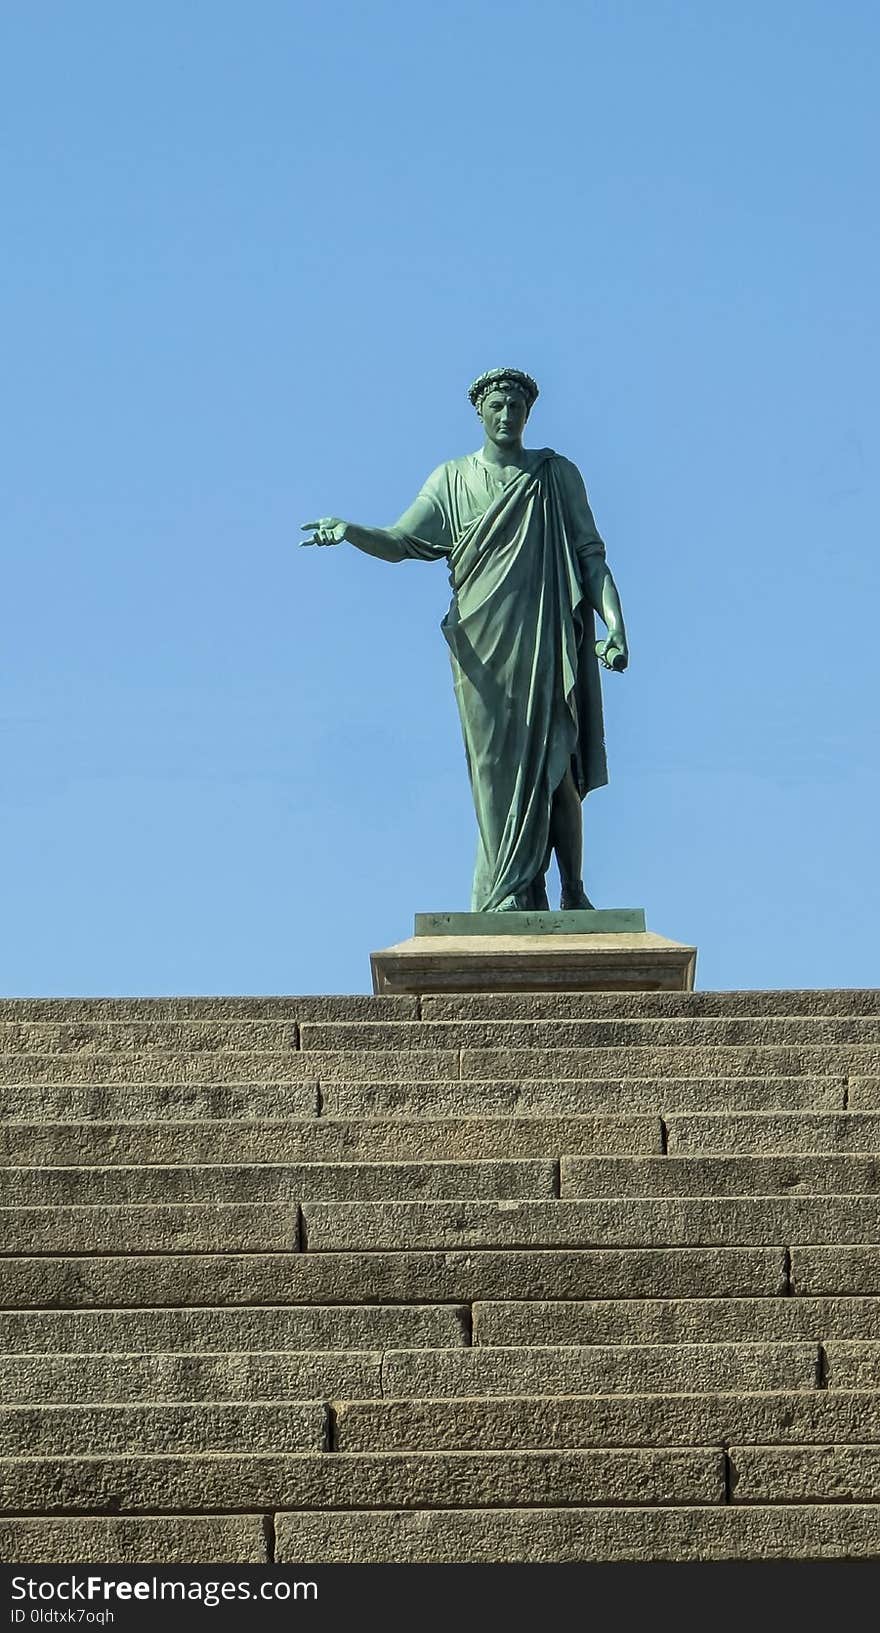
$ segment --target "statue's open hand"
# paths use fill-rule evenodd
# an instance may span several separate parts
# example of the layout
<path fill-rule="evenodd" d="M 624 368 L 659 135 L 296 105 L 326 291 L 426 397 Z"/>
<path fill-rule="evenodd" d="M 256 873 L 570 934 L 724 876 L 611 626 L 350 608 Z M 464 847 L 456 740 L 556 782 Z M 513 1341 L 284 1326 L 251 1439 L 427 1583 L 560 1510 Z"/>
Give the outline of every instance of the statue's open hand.
<path fill-rule="evenodd" d="M 596 655 L 602 665 L 611 670 L 618 672 L 625 670 L 628 664 L 628 650 L 625 640 L 619 636 L 610 636 L 605 639 L 597 641 L 595 647 Z"/>
<path fill-rule="evenodd" d="M 346 522 L 340 519 L 332 517 L 324 517 L 317 520 L 302 524 L 302 528 L 312 530 L 312 536 L 299 541 L 303 545 L 335 545 L 342 541 L 345 535 Z"/>

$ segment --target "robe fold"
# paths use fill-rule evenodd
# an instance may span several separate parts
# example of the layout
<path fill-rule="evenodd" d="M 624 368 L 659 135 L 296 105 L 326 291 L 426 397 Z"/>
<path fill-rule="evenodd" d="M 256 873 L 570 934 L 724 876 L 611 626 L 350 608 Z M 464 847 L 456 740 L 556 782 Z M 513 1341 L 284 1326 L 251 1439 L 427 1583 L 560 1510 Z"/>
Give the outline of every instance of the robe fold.
<path fill-rule="evenodd" d="M 601 695 L 592 606 L 583 590 L 581 562 L 605 554 L 577 467 L 551 450 L 529 450 L 529 467 L 505 482 L 477 453 L 444 463 L 434 472 L 392 531 L 406 556 L 426 560 L 448 558 L 453 597 L 441 627 L 448 644 L 479 834 L 471 910 L 491 912 L 528 887 L 549 861 L 551 797 L 570 767 L 580 797 L 607 782 Z"/>

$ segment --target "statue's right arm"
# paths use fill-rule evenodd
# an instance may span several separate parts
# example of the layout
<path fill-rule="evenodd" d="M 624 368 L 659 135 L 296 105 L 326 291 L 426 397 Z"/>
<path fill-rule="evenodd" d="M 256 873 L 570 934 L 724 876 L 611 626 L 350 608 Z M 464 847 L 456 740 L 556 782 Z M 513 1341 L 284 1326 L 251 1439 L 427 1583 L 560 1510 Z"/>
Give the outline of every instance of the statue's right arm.
<path fill-rule="evenodd" d="M 390 529 L 367 528 L 351 523 L 346 523 L 343 536 L 346 540 L 364 553 L 389 562 L 397 562 L 406 558 L 406 552 L 398 536 Z"/>

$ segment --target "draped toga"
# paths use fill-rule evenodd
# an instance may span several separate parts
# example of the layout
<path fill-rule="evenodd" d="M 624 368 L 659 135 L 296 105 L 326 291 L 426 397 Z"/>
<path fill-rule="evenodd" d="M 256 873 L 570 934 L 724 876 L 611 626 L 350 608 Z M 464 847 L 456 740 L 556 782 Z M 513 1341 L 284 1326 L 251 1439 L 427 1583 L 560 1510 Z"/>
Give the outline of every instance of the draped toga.
<path fill-rule="evenodd" d="M 424 560 L 448 558 L 453 597 L 441 627 L 448 644 L 479 833 L 472 897 L 473 911 L 497 910 L 512 894 L 524 892 L 549 863 L 550 802 L 570 767 L 580 797 L 607 782 L 601 694 L 592 605 L 583 591 L 581 564 L 605 553 L 577 467 L 550 449 L 527 451 L 528 467 L 506 480 L 477 453 L 441 464 L 392 530 L 404 556 Z"/>

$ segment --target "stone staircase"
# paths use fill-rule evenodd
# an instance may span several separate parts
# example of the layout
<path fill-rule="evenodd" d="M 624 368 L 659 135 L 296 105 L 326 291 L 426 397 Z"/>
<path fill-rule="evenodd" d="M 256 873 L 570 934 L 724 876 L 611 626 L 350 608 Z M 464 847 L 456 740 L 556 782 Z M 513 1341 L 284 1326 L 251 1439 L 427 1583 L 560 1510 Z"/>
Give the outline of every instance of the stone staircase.
<path fill-rule="evenodd" d="M 0 1005 L 0 1557 L 9 1562 L 184 1562 L 559 1561 L 880 1556 L 880 991 L 462 997 L 2 1001 Z"/>

